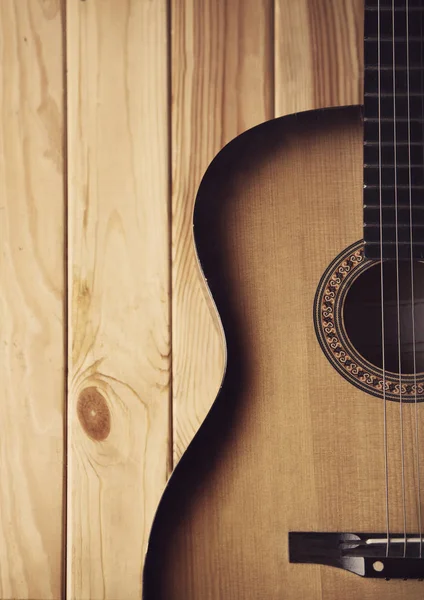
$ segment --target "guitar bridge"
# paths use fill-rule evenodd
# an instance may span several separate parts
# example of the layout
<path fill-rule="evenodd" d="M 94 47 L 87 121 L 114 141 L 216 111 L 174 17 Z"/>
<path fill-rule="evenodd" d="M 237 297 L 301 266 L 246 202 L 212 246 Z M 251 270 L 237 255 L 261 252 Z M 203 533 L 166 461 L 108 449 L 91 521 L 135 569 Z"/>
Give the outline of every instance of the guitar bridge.
<path fill-rule="evenodd" d="M 316 564 L 337 567 L 366 578 L 393 579 L 407 579 L 424 580 L 424 537 L 416 534 L 407 535 L 406 540 L 404 535 L 392 534 L 388 540 L 385 534 L 349 533 L 289 532 L 289 563 Z"/>

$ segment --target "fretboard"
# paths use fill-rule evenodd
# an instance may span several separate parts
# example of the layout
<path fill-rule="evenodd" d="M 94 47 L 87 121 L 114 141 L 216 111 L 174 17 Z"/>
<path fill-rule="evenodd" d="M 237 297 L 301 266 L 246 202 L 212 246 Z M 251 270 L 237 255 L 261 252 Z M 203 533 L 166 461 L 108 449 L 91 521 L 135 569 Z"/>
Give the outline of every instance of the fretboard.
<path fill-rule="evenodd" d="M 424 158 L 423 154 L 424 132 L 424 46 L 423 38 L 424 0 L 367 0 L 365 4 L 365 15 L 364 144 L 364 226 L 365 256 L 371 259 L 399 259 L 424 258 Z"/>

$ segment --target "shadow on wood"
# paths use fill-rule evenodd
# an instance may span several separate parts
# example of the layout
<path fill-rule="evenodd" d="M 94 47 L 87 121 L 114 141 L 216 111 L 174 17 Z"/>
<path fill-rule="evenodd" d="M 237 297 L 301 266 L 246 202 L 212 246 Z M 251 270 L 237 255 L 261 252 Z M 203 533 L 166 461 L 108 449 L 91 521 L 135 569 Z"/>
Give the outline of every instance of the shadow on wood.
<path fill-rule="evenodd" d="M 218 397 L 201 428 L 176 468 L 165 492 L 156 516 L 151 535 L 144 573 L 144 600 L 169 600 L 171 588 L 174 598 L 185 598 L 186 591 L 178 589 L 178 557 L 184 561 L 184 557 L 175 553 L 184 537 L 186 547 L 185 562 L 181 569 L 189 571 L 191 553 L 195 552 L 196 543 L 190 528 L 190 515 L 197 502 L 207 502 L 205 482 L 211 479 L 223 456 L 232 451 L 232 440 L 237 427 L 237 421 L 244 409 L 241 402 L 248 386 L 253 365 L 249 364 L 248 339 L 244 334 L 236 307 L 241 304 L 238 291 L 227 267 L 232 260 L 229 238 L 228 212 L 235 214 L 243 211 L 243 200 L 237 192 L 234 182 L 256 168 L 268 158 L 281 143 L 283 138 L 282 127 L 284 119 L 277 119 L 258 126 L 241 135 L 227 145 L 212 162 L 203 179 L 197 197 L 194 215 L 195 240 L 200 263 L 204 272 L 225 332 L 228 356 L 225 378 Z"/>

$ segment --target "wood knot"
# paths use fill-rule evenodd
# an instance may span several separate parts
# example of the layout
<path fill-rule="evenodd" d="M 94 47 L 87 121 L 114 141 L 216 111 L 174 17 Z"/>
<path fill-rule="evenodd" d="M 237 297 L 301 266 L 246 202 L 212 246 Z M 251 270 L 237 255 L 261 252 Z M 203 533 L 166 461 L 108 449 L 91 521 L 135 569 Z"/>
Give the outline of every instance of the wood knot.
<path fill-rule="evenodd" d="M 111 415 L 104 396 L 94 387 L 88 387 L 82 391 L 78 399 L 77 406 L 77 414 L 82 427 L 88 436 L 94 440 L 99 441 L 103 441 L 108 437 L 111 427 Z"/>

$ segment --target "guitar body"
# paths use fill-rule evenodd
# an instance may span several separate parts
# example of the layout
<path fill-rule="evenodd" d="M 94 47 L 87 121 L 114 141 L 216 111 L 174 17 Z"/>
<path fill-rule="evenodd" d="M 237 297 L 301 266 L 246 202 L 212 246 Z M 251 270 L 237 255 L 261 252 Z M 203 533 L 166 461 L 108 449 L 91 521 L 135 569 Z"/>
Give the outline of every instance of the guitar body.
<path fill-rule="evenodd" d="M 289 563 L 288 532 L 386 532 L 385 498 L 386 494 L 383 399 L 342 372 L 343 368 L 332 363 L 318 338 L 320 311 L 314 303 L 327 269 L 339 255 L 362 238 L 363 128 L 360 106 L 292 115 L 250 130 L 225 148 L 212 164 L 200 188 L 195 211 L 195 240 L 200 263 L 217 307 L 211 309 L 211 318 L 221 319 L 226 338 L 228 360 L 223 385 L 214 407 L 172 476 L 155 519 L 145 567 L 145 598 L 165 600 L 416 600 L 424 598 L 424 582 L 365 578 L 333 566 Z M 388 457 L 391 531 L 402 534 L 404 522 L 399 413 L 399 401 L 387 402 Z M 418 532 L 416 455 L 414 450 L 416 405 L 404 404 L 404 472 L 408 532 Z"/>

